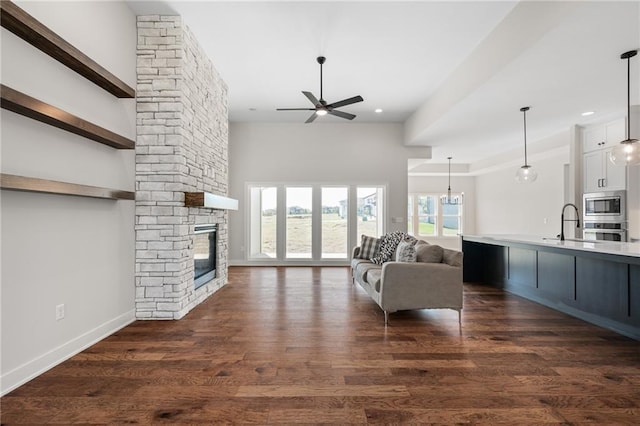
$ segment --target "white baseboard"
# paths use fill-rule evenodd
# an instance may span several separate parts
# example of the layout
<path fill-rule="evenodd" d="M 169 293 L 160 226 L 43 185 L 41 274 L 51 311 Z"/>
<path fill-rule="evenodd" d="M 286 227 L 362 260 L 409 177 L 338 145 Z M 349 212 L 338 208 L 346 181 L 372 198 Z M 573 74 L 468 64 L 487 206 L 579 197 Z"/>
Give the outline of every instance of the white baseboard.
<path fill-rule="evenodd" d="M 67 342 L 36 358 L 29 361 L 10 371 L 3 374 L 0 378 L 0 396 L 3 396 L 13 390 L 59 364 L 126 326 L 135 321 L 135 311 L 131 310 Z"/>

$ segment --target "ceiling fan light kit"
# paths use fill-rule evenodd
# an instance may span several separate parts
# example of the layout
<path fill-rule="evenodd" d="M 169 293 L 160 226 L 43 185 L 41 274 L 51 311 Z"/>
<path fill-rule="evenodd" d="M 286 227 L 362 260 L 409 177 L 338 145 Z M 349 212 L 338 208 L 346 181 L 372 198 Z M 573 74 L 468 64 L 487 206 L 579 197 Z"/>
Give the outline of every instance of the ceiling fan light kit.
<path fill-rule="evenodd" d="M 515 178 L 518 183 L 530 183 L 534 182 L 537 178 L 537 172 L 527 163 L 527 159 L 526 122 L 526 113 L 530 108 L 529 106 L 520 108 L 520 111 L 523 112 L 524 134 L 524 154 L 525 164 L 517 170 Z"/>
<path fill-rule="evenodd" d="M 314 108 L 278 108 L 277 111 L 314 111 L 310 117 L 304 123 L 311 123 L 319 116 L 331 115 L 345 119 L 353 120 L 357 115 L 337 110 L 337 108 L 353 104 L 358 102 L 362 102 L 364 100 L 360 95 L 329 104 L 323 99 L 323 65 L 327 59 L 323 56 L 320 56 L 316 58 L 319 65 L 320 63 L 320 99 L 318 100 L 311 92 L 303 91 L 302 92 L 311 102 L 314 106 Z"/>
<path fill-rule="evenodd" d="M 609 154 L 609 159 L 614 165 L 623 166 L 631 166 L 640 165 L 640 142 L 636 139 L 632 139 L 630 133 L 631 116 L 630 109 L 630 59 L 638 54 L 636 49 L 623 53 L 620 58 L 627 61 L 627 117 L 626 138 L 613 148 Z"/>

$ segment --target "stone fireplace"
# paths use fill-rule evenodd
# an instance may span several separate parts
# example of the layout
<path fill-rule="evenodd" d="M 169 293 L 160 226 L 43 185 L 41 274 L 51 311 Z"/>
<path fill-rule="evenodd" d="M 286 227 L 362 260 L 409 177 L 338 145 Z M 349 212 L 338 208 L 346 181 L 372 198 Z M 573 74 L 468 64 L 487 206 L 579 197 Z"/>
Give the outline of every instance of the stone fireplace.
<path fill-rule="evenodd" d="M 227 277 L 228 214 L 226 210 L 185 206 L 185 192 L 207 192 L 225 196 L 228 190 L 228 127 L 227 88 L 209 59 L 179 16 L 155 16 L 138 16 L 137 78 L 136 201 L 136 313 L 137 319 L 179 319 L 226 283 Z M 198 287 L 194 284 L 195 264 L 196 225 L 216 225 L 215 276 Z"/>

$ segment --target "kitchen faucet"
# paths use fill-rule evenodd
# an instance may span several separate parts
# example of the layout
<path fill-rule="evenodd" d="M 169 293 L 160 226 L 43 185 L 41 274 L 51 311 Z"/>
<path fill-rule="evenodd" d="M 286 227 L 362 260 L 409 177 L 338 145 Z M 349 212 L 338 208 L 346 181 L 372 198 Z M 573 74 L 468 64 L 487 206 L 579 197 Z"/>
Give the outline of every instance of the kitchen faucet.
<path fill-rule="evenodd" d="M 569 203 L 568 203 L 563 206 L 561 216 L 561 226 L 560 241 L 564 241 L 565 240 L 564 231 L 564 223 L 565 221 L 564 216 L 564 212 L 566 207 L 571 206 L 575 209 L 576 215 L 576 219 L 567 219 L 567 221 L 573 221 L 577 222 L 576 227 L 579 228 L 580 226 L 579 214 L 578 209 L 575 204 Z"/>

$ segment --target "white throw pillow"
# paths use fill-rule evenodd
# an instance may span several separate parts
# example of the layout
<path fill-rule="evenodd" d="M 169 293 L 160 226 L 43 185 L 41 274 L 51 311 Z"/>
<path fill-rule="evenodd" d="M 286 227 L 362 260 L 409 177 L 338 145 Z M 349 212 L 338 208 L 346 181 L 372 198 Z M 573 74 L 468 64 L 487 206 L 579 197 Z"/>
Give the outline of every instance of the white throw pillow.
<path fill-rule="evenodd" d="M 396 261 L 401 262 L 416 262 L 417 256 L 415 247 L 417 240 L 404 240 L 399 243 L 396 252 Z"/>

